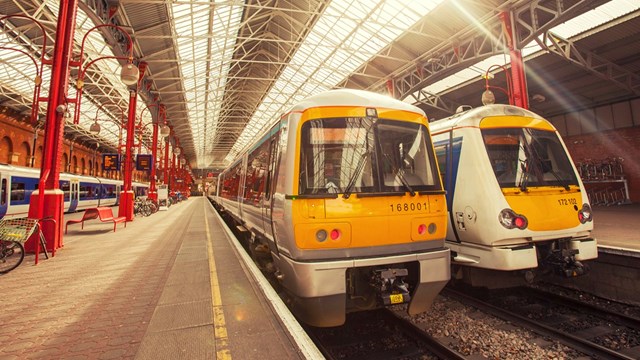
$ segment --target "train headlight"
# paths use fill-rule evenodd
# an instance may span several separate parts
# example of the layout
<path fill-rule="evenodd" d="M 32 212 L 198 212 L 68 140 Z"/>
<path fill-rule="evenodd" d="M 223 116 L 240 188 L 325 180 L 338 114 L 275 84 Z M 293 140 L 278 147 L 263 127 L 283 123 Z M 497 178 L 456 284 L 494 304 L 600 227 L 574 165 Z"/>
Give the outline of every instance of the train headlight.
<path fill-rule="evenodd" d="M 321 229 L 316 232 L 316 240 L 319 242 L 324 242 L 327 238 L 327 233 L 326 231 Z"/>
<path fill-rule="evenodd" d="M 585 203 L 584 205 L 583 203 L 582 209 L 578 212 L 578 216 L 579 220 L 582 224 L 592 221 L 592 213 L 590 205 Z"/>
<path fill-rule="evenodd" d="M 424 224 L 420 224 L 418 227 L 418 234 L 423 235 L 424 235 L 427 230 L 427 226 Z"/>
<path fill-rule="evenodd" d="M 524 215 L 516 214 L 513 210 L 509 209 L 503 209 L 499 214 L 498 219 L 502 226 L 509 229 L 517 228 L 523 230 L 528 226 L 528 220 Z"/>
<path fill-rule="evenodd" d="M 338 240 L 340 238 L 341 234 L 340 230 L 337 229 L 333 229 L 330 234 L 331 239 L 334 240 Z"/>

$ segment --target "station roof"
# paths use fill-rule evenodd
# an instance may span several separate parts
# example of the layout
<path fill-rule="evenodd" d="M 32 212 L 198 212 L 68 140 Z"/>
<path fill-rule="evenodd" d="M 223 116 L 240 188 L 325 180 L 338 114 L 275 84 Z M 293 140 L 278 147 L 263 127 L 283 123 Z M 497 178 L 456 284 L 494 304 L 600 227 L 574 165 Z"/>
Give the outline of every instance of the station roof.
<path fill-rule="evenodd" d="M 82 66 L 72 68 L 68 96 L 75 97 L 79 73 L 85 74 L 79 124 L 68 123 L 68 134 L 88 143 L 101 144 L 101 149 L 116 147 L 120 127 L 126 117 L 129 91 L 119 80 L 119 69 L 129 55 L 129 35 L 133 42 L 133 61 L 145 69 L 139 92 L 137 115 L 141 117 L 143 142 L 150 143 L 150 122 L 167 122 L 173 129 L 172 145 L 179 146 L 191 169 L 221 169 L 293 104 L 306 97 L 328 89 L 346 87 L 385 93 L 422 107 L 433 120 L 451 115 L 459 105 L 479 106 L 488 68 L 493 69 L 491 85 L 505 87 L 504 69 L 510 64 L 501 14 L 509 14 L 515 29 L 515 45 L 524 52 L 531 110 L 548 117 L 640 96 L 640 4 L 632 0 L 545 0 L 534 2 L 523 0 L 448 0 L 426 1 L 396 0 L 245 0 L 197 1 L 175 0 L 80 0 L 76 27 L 74 57 L 77 61 L 83 48 Z M 31 21 L 17 16 L 0 19 L 0 105 L 29 115 L 38 60 L 52 56 L 59 0 L 5 0 L 0 7 L 0 17 L 18 14 L 34 17 L 44 26 L 44 32 Z M 41 97 L 47 97 L 50 70 L 44 65 Z M 104 130 L 95 136 L 87 130 L 96 120 Z M 107 23 L 119 26 L 102 26 L 91 31 L 94 26 Z M 507 100 L 496 92 L 498 103 Z M 44 114 L 46 104 L 40 104 L 40 114 Z M 22 53 L 32 54 L 34 62 Z"/>

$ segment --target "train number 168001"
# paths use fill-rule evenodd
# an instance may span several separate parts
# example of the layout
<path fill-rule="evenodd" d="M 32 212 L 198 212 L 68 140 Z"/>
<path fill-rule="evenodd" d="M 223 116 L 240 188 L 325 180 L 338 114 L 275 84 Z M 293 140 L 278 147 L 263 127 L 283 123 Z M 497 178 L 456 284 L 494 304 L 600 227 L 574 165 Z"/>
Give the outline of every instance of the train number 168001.
<path fill-rule="evenodd" d="M 422 202 L 424 203 L 404 203 L 390 204 L 391 210 L 391 212 L 399 212 L 416 211 L 427 210 L 428 206 L 426 202 Z"/>

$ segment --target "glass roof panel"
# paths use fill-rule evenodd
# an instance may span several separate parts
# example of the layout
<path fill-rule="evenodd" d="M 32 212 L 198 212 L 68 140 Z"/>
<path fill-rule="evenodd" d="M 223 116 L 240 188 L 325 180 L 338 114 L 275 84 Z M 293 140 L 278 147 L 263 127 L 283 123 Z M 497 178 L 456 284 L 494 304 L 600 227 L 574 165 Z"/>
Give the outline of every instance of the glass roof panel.
<path fill-rule="evenodd" d="M 212 138 L 216 135 L 211 132 L 215 127 L 223 96 L 224 86 L 226 82 L 236 37 L 239 29 L 244 2 L 236 0 L 234 1 L 217 1 L 213 4 L 199 4 L 175 3 L 171 5 L 172 16 L 174 24 L 178 56 L 181 61 L 181 67 L 183 86 L 186 92 L 188 114 L 196 153 L 198 166 L 204 167 L 207 154 L 206 139 Z M 205 125 L 205 119 L 215 119 L 213 123 Z"/>
<path fill-rule="evenodd" d="M 260 132 L 273 123 L 296 101 L 316 93 L 330 89 L 352 72 L 439 4 L 442 0 L 430 1 L 392 0 L 355 0 L 350 2 L 332 1 L 311 31 L 258 109 L 225 160 L 229 162 Z"/>

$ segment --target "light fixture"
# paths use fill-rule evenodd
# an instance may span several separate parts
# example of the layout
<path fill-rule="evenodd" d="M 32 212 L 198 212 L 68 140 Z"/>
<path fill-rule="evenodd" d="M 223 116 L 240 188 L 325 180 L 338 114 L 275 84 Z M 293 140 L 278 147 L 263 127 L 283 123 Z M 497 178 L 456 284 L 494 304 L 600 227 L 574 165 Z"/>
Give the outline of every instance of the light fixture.
<path fill-rule="evenodd" d="M 481 97 L 483 105 L 495 104 L 495 96 L 491 90 L 487 89 L 482 93 L 482 97 Z"/>
<path fill-rule="evenodd" d="M 186 159 L 185 158 L 181 158 L 180 161 L 182 165 L 185 165 L 186 163 Z"/>
<path fill-rule="evenodd" d="M 538 103 L 541 103 L 545 101 L 546 99 L 546 97 L 544 95 L 540 94 L 534 94 L 531 99 Z"/>
<path fill-rule="evenodd" d="M 133 85 L 137 83 L 139 79 L 139 70 L 137 66 L 132 63 L 128 63 L 123 66 L 122 65 L 121 74 L 121 81 L 126 85 Z"/>
<path fill-rule="evenodd" d="M 90 133 L 96 135 L 100 133 L 101 127 L 98 123 L 96 119 L 92 125 L 91 125 L 89 129 Z"/>
<path fill-rule="evenodd" d="M 162 137 L 166 137 L 170 135 L 170 131 L 171 131 L 169 126 L 165 124 L 160 127 L 160 134 Z"/>
<path fill-rule="evenodd" d="M 175 147 L 173 151 L 174 154 L 176 155 L 180 155 L 181 153 L 181 149 L 179 147 Z"/>

